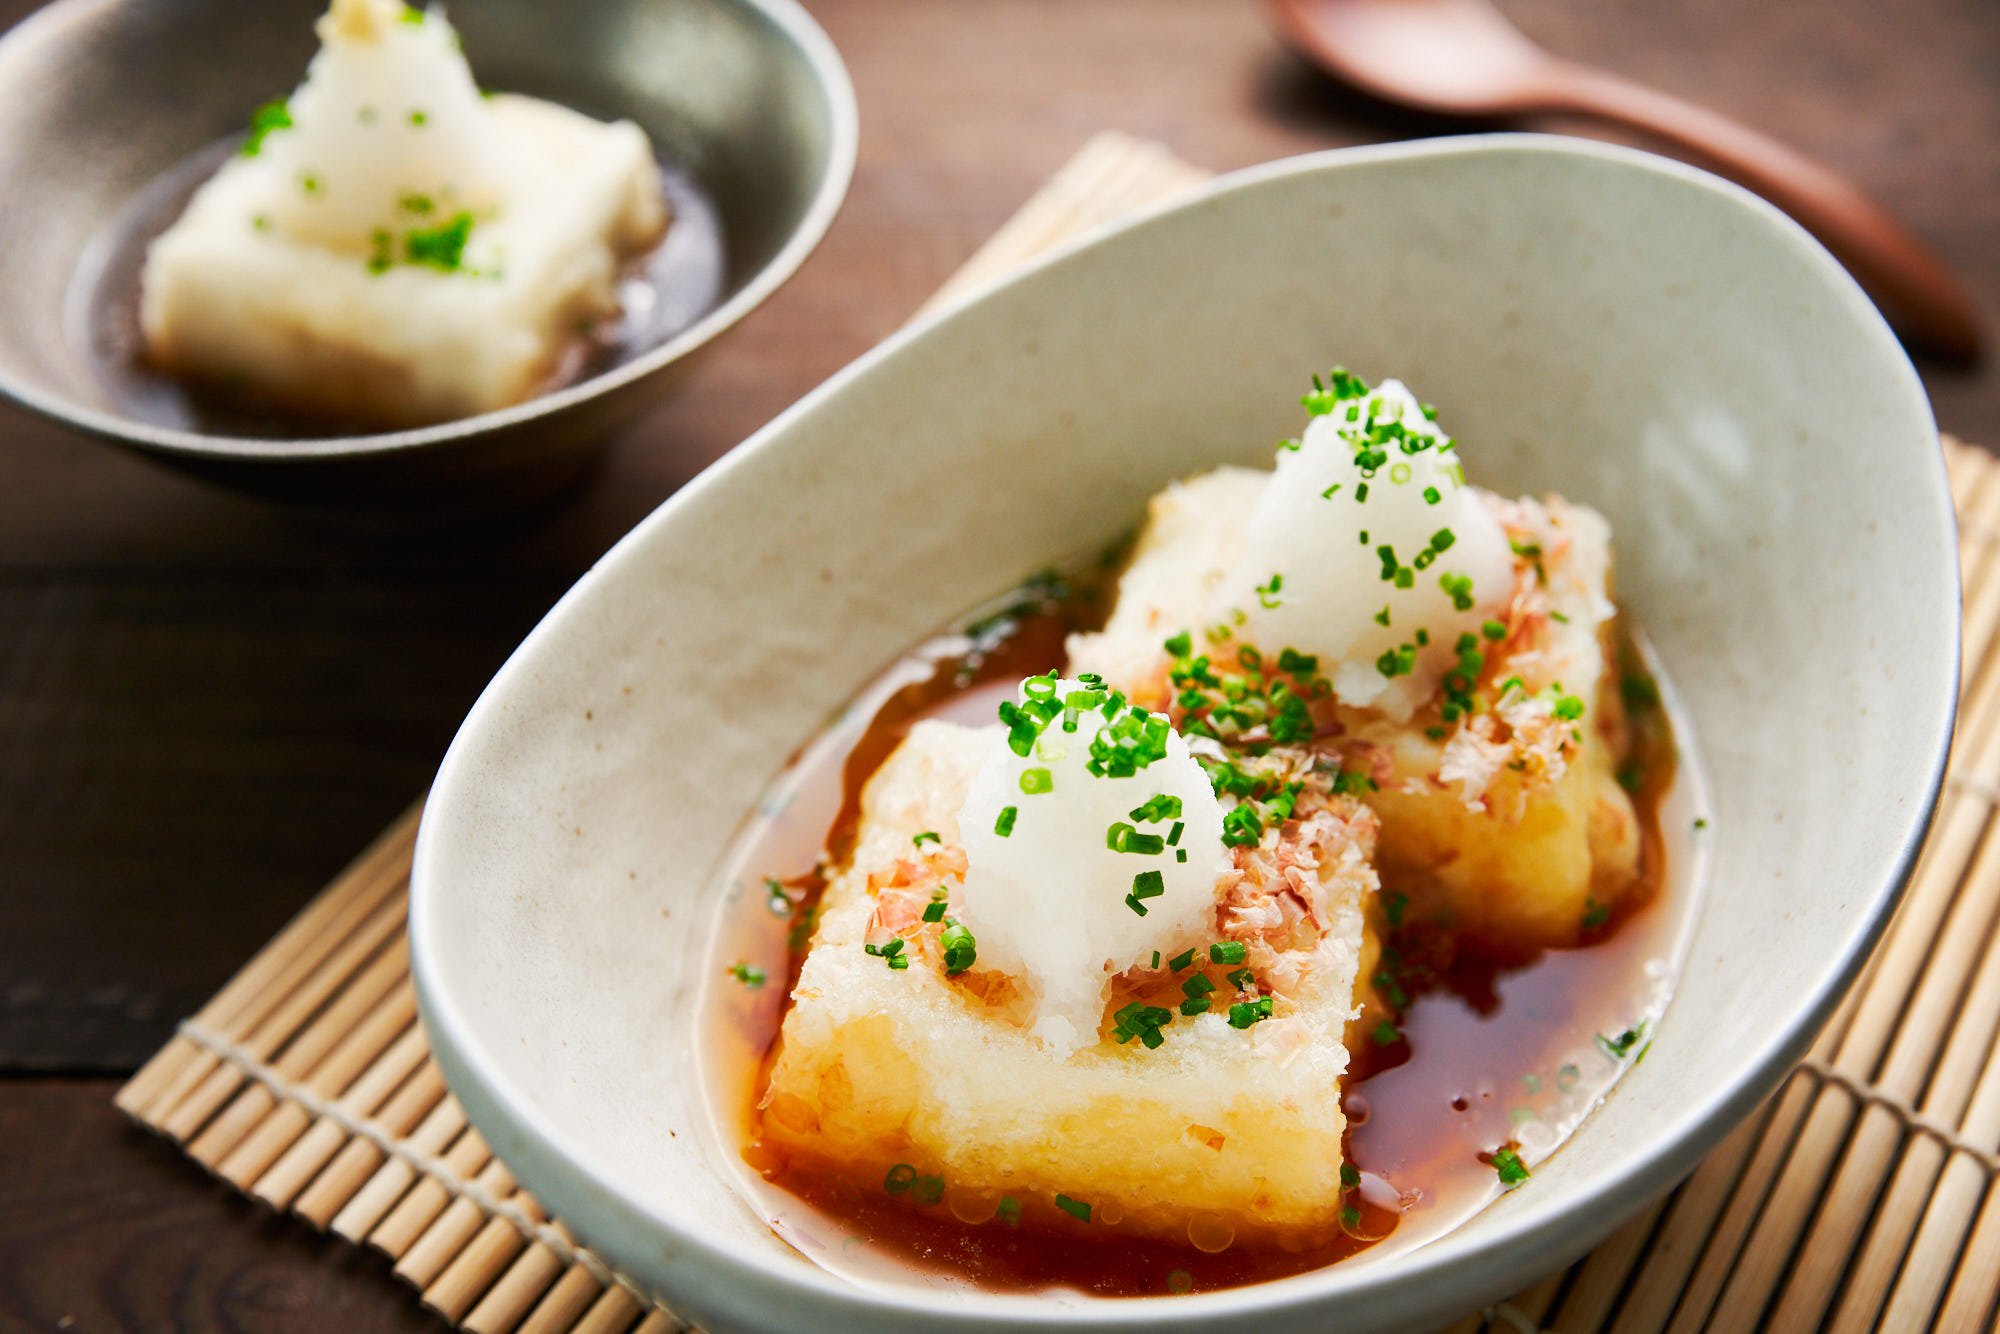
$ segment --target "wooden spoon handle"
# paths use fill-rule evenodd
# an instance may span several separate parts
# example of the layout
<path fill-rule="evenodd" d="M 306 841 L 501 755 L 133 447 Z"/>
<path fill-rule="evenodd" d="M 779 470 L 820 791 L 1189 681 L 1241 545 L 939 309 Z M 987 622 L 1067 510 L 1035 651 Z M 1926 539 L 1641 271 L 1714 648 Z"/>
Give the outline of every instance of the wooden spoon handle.
<path fill-rule="evenodd" d="M 1876 297 L 1893 323 L 1930 349 L 1964 362 L 1978 358 L 1982 341 L 1980 313 L 1968 293 L 1927 246 L 1845 178 L 1787 145 L 1718 113 L 1599 70 L 1562 63 L 1551 78 L 1551 103 L 1644 129 L 1704 157 L 1734 179 L 1773 202 L 1815 235 Z"/>

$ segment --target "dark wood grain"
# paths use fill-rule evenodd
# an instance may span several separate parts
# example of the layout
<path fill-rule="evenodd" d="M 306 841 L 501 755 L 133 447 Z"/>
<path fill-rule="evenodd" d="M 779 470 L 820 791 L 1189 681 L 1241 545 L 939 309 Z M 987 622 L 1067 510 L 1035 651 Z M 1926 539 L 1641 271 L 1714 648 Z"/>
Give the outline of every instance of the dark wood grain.
<path fill-rule="evenodd" d="M 0 1325 L 50 1326 L 66 1312 L 88 1328 L 389 1327 L 421 1323 L 406 1295 L 365 1262 L 232 1199 L 107 1111 L 108 1082 L 58 1076 L 128 1070 L 420 789 L 479 687 L 554 598 L 619 534 L 722 452 L 894 327 L 1093 131 L 1110 126 L 1161 139 L 1188 160 L 1220 170 L 1314 148 L 1467 129 L 1380 108 L 1332 86 L 1278 48 L 1249 0 L 983 0 L 982 4 L 823 0 L 811 4 L 849 60 L 861 100 L 864 146 L 850 201 L 818 254 L 661 410 L 627 434 L 583 492 L 560 510 L 503 532 L 409 548 L 342 543 L 298 529 L 278 514 L 0 408 L 0 1072 L 0 1176 Z M 1579 5 L 1572 0 L 1513 0 L 1505 6 L 1538 40 L 1735 114 L 1822 157 L 1886 200 L 1965 275 L 1990 315 L 2000 310 L 2000 10 L 1989 0 L 1748 4 L 1726 0 Z M 2000 444 L 2000 374 L 1922 368 L 1946 430 Z M 0 0 L 0 25 L 29 11 L 27 0 Z"/>
<path fill-rule="evenodd" d="M 283 1219 L 201 1174 L 166 1143 L 128 1125 L 110 1106 L 115 1080 L 0 1082 L 0 1329 L 280 1331 L 310 1328 L 361 1331 L 439 1331 L 447 1327 L 422 1308 L 409 1288 L 391 1278 L 386 1260 Z"/>

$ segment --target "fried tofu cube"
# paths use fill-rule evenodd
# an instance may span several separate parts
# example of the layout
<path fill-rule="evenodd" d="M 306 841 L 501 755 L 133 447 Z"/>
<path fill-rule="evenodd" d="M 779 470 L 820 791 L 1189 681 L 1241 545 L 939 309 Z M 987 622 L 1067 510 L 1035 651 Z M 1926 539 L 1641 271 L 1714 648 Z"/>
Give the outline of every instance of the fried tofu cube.
<path fill-rule="evenodd" d="M 1378 859 L 1385 884 L 1462 935 L 1509 951 L 1572 944 L 1638 883 L 1640 828 L 1629 797 L 1617 778 L 1625 734 L 1612 655 L 1611 553 L 1608 524 L 1592 510 L 1557 499 L 1512 501 L 1483 493 L 1482 499 L 1508 533 L 1517 552 L 1516 583 L 1502 617 L 1506 638 L 1484 644 L 1486 692 L 1498 707 L 1484 717 L 1446 728 L 1434 707 L 1401 722 L 1329 701 L 1316 708 L 1321 748 L 1370 778 L 1377 789 L 1363 796 L 1382 818 Z M 1170 487 L 1153 499 L 1105 629 L 1070 641 L 1070 671 L 1097 673 L 1147 707 L 1167 707 L 1174 695 L 1163 640 L 1216 620 L 1211 597 L 1234 563 L 1268 473 L 1225 467 Z M 1218 659 L 1229 659 L 1234 647 L 1219 638 L 1212 646 Z M 1285 646 L 1262 645 L 1267 657 Z"/>
<path fill-rule="evenodd" d="M 1338 1227 L 1345 1123 L 1340 1100 L 1363 941 L 1363 903 L 1373 891 L 1374 816 L 1354 801 L 1310 788 L 1285 826 L 1237 854 L 1218 887 L 1214 940 L 1234 941 L 1274 1002 L 1271 1017 L 1236 1028 L 1227 1014 L 1236 987 L 1203 947 L 1177 971 L 1172 959 L 1116 977 L 1097 1039 L 1062 1057 L 1028 1031 L 1020 980 L 981 965 L 947 977 L 938 938 L 948 922 L 925 923 L 925 906 L 953 900 L 965 875 L 956 814 L 993 732 L 934 721 L 918 725 L 866 786 L 852 863 L 829 884 L 761 1103 L 762 1141 L 797 1165 L 875 1189 L 934 1182 L 930 1196 L 963 1219 L 1016 1218 L 1055 1227 L 1089 1226 L 1216 1248 L 1232 1239 L 1313 1238 Z M 1132 1002 L 1176 1007 L 1201 975 L 1218 1003 L 1198 1016 L 1178 1011 L 1157 1046 L 1115 1040 L 1116 1014 Z M 912 845 L 921 831 L 936 831 L 938 842 Z"/>
<path fill-rule="evenodd" d="M 552 387 L 589 326 L 617 312 L 620 265 L 658 242 L 667 221 L 658 168 L 645 135 L 629 122 L 606 124 L 547 102 L 506 94 L 491 99 L 486 112 L 509 152 L 507 205 L 496 218 L 480 217 L 457 237 L 434 211 L 408 220 L 435 224 L 449 263 L 384 263 L 383 253 L 298 240 L 270 222 L 302 188 L 267 155 L 233 158 L 197 192 L 182 215 L 149 249 L 142 280 L 141 324 L 149 361 L 161 369 L 267 405 L 327 418 L 400 428 L 450 420 L 518 404 Z"/>

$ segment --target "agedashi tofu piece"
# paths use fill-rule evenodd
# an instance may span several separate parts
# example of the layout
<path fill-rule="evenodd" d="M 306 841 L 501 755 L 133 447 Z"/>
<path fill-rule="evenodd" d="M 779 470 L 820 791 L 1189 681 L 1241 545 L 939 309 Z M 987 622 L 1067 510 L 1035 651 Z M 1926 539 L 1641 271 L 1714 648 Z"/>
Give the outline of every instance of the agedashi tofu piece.
<path fill-rule="evenodd" d="M 394 0 L 340 0 L 319 27 L 324 45 L 298 93 L 261 111 L 251 138 L 193 197 L 181 217 L 151 245 L 142 276 L 141 324 L 148 360 L 161 369 L 269 406 L 384 427 L 420 426 L 511 406 L 552 387 L 593 326 L 617 313 L 620 266 L 657 243 L 669 221 L 658 169 L 645 134 L 630 122 L 607 123 L 527 97 L 480 95 L 442 13 L 407 10 Z"/>
<path fill-rule="evenodd" d="M 1088 859 L 1063 855 L 1056 803 L 1097 781 L 1057 758 L 1030 783 L 1013 783 L 999 815 L 980 796 L 982 782 L 1028 772 L 1048 750 L 1007 754 L 1006 729 L 931 722 L 918 725 L 865 788 L 853 862 L 830 883 L 761 1105 L 764 1142 L 801 1164 L 872 1189 L 941 1191 L 957 1216 L 1103 1227 L 1217 1249 L 1235 1239 L 1302 1241 L 1331 1234 L 1342 1206 L 1344 1033 L 1355 1004 L 1376 820 L 1362 805 L 1329 792 L 1298 755 L 1264 759 L 1267 793 L 1299 781 L 1287 814 L 1250 832 L 1223 799 L 1209 798 L 1239 834 L 1234 845 L 1189 834 L 1202 813 L 1163 792 L 1120 840 L 1142 855 L 1129 862 L 1174 861 L 1141 830 L 1196 845 L 1205 899 L 1155 953 L 1143 936 L 1175 913 L 1164 892 L 1141 914 L 1112 898 L 1117 915 L 1103 930 L 1040 910 L 1033 894 L 1096 893 Z M 973 824 L 1037 846 L 1047 876 L 1026 889 L 1001 867 L 968 897 L 966 845 Z M 1113 959 L 1088 973 L 1088 1002 L 1040 968 L 1033 942 L 1071 930 L 1096 934 L 1078 949 Z M 1091 1032 L 1071 1033 L 1066 1018 L 1087 1002 L 1096 1019 Z M 996 858 L 974 835 L 974 866 L 993 867 Z"/>
<path fill-rule="evenodd" d="M 1383 544 L 1352 583 L 1381 633 L 1358 660 L 1302 651 L 1315 631 L 1312 617 L 1345 617 L 1351 610 L 1329 598 L 1286 605 L 1288 584 L 1242 589 L 1247 537 L 1259 523 L 1275 474 L 1225 467 L 1171 486 L 1153 499 L 1104 630 L 1070 640 L 1071 671 L 1096 673 L 1143 705 L 1173 709 L 1182 728 L 1229 706 L 1189 673 L 1289 680 L 1304 700 L 1304 743 L 1341 762 L 1352 788 L 1382 819 L 1378 859 L 1385 884 L 1460 933 L 1509 950 L 1571 944 L 1638 882 L 1639 828 L 1630 799 L 1617 779 L 1625 733 L 1612 657 L 1611 555 L 1608 525 L 1596 512 L 1558 499 L 1512 501 L 1467 487 L 1462 493 L 1512 553 L 1505 579 L 1486 578 L 1456 598 L 1463 623 L 1432 633 L 1393 602 L 1400 587 L 1425 585 L 1405 555 Z M 1315 477 L 1312 498 L 1326 497 L 1313 540 L 1356 549 L 1382 535 L 1380 508 L 1339 509 L 1344 493 Z M 1401 685 L 1442 649 L 1429 695 L 1370 695 L 1366 706 L 1348 703 L 1346 682 Z M 1432 581 L 1453 579 L 1455 555 L 1414 556 Z M 1448 553 L 1465 541 L 1458 532 L 1440 528 Z M 1185 635 L 1184 654 L 1163 646 Z"/>

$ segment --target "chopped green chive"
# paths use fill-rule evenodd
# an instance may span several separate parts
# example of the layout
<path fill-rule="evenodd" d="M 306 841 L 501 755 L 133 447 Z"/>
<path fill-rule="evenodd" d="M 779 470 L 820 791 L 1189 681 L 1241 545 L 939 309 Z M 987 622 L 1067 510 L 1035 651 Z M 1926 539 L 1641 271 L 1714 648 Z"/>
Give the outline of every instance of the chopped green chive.
<path fill-rule="evenodd" d="M 1513 1148 L 1504 1147 L 1494 1152 L 1491 1161 L 1501 1184 L 1510 1189 L 1527 1180 L 1531 1173 Z"/>
<path fill-rule="evenodd" d="M 884 1190 L 891 1195 L 901 1195 L 909 1192 L 916 1182 L 918 1174 L 913 1166 L 907 1163 L 898 1163 L 890 1168 L 884 1179 Z"/>
<path fill-rule="evenodd" d="M 1012 1196 L 1002 1196 L 996 1210 L 996 1219 L 1004 1225 L 1011 1227 L 1018 1226 L 1022 1212 L 1019 1200 Z"/>
<path fill-rule="evenodd" d="M 1143 1046 L 1149 1050 L 1158 1048 L 1164 1040 L 1161 1030 L 1173 1021 L 1174 1011 L 1138 1002 L 1134 1002 L 1119 1009 L 1114 1016 L 1113 1038 L 1122 1045 L 1137 1037 Z"/>
<path fill-rule="evenodd" d="M 906 970 L 909 966 L 909 956 L 904 953 L 905 942 L 901 937 L 892 939 L 884 945 L 864 944 L 864 954 L 882 958 L 891 970 Z"/>
<path fill-rule="evenodd" d="M 1593 898 L 1587 896 L 1585 911 L 1582 918 L 1582 926 L 1584 930 L 1595 930 L 1605 925 L 1609 917 L 1609 908 L 1604 904 L 1600 903 Z"/>
<path fill-rule="evenodd" d="M 1340 1179 L 1344 1189 L 1356 1189 L 1361 1183 L 1361 1177 L 1359 1169 L 1352 1162 L 1344 1162 L 1340 1169 Z"/>
<path fill-rule="evenodd" d="M 1122 821 L 1113 823 L 1107 830 L 1106 844 L 1109 849 L 1116 852 L 1146 855 L 1157 855 L 1164 851 L 1166 840 L 1160 835 L 1139 832 L 1131 825 Z"/>
<path fill-rule="evenodd" d="M 1339 795 L 1359 795 L 1378 790 L 1378 785 L 1372 777 L 1358 770 L 1339 770 L 1332 777 L 1332 790 Z"/>
<path fill-rule="evenodd" d="M 927 842 L 941 845 L 941 837 L 937 832 L 928 830 L 917 833 L 912 839 L 913 846 L 921 847 Z"/>
<path fill-rule="evenodd" d="M 1283 574 L 1273 572 L 1267 584 L 1257 586 L 1256 591 L 1260 604 L 1267 609 L 1277 608 L 1281 602 L 1279 595 L 1283 585 Z"/>
<path fill-rule="evenodd" d="M 1055 1206 L 1079 1221 L 1086 1223 L 1091 1222 L 1092 1208 L 1090 1204 L 1076 1200 L 1062 1193 L 1057 1193 L 1054 1198 Z"/>
<path fill-rule="evenodd" d="M 1258 1022 L 1271 1016 L 1273 1007 L 1272 997 L 1264 997 L 1252 1002 L 1241 1002 L 1230 1005 L 1229 1022 L 1232 1027 L 1239 1029 L 1246 1029 Z"/>
<path fill-rule="evenodd" d="M 1046 768 L 1030 768 L 1022 772 L 1019 781 L 1020 790 L 1025 794 L 1033 795 L 1046 793 L 1052 790 L 1053 783 L 1051 771 Z"/>
<path fill-rule="evenodd" d="M 1212 943 L 1208 946 L 1208 954 L 1211 961 L 1222 965 L 1241 965 L 1247 957 L 1247 946 L 1241 941 L 1221 941 Z"/>
<path fill-rule="evenodd" d="M 432 228 L 413 229 L 405 233 L 403 240 L 404 259 L 411 265 L 430 267 L 445 272 L 456 272 L 462 269 L 464 253 L 474 221 L 470 212 L 461 211 L 450 219 Z"/>
<path fill-rule="evenodd" d="M 1018 814 L 1018 807 L 1009 805 L 1003 808 L 997 817 L 994 831 L 997 836 L 1005 838 L 1011 836 Z"/>
<path fill-rule="evenodd" d="M 1489 619 L 1482 624 L 1481 631 L 1485 638 L 1494 641 L 1504 640 L 1508 633 L 1507 626 L 1500 621 Z"/>
<path fill-rule="evenodd" d="M 270 134 L 293 127 L 294 123 L 286 100 L 277 100 L 258 107 L 252 112 L 249 134 L 239 150 L 242 155 L 248 157 L 257 156 L 261 151 L 264 141 Z"/>
<path fill-rule="evenodd" d="M 1196 951 L 1192 947 L 1171 959 L 1168 966 L 1175 971 L 1180 971 L 1192 966 Z"/>
<path fill-rule="evenodd" d="M 1384 1020 L 1378 1023 L 1371 1032 L 1371 1040 L 1378 1046 L 1388 1046 L 1400 1041 L 1402 1036 L 1399 1029 L 1391 1022 Z"/>
<path fill-rule="evenodd" d="M 763 969 L 739 961 L 726 970 L 728 974 L 747 988 L 754 990 L 762 987 L 767 979 L 766 973 Z"/>
<path fill-rule="evenodd" d="M 946 964 L 946 976 L 955 976 L 969 970 L 976 960 L 976 944 L 973 934 L 961 924 L 951 923 L 941 934 L 938 941 Z"/>
<path fill-rule="evenodd" d="M 922 915 L 922 920 L 927 923 L 935 923 L 943 920 L 947 905 L 944 901 L 935 900 L 927 905 Z"/>
<path fill-rule="evenodd" d="M 1601 1034 L 1595 1036 L 1596 1045 L 1615 1061 L 1623 1062 L 1644 1039 L 1647 1023 L 1643 1021 L 1613 1038 L 1608 1038 Z"/>
<path fill-rule="evenodd" d="M 1256 845 L 1261 841 L 1264 831 L 1264 825 L 1255 809 L 1247 802 L 1231 808 L 1224 816 L 1222 838 L 1225 846 L 1235 847 Z"/>

